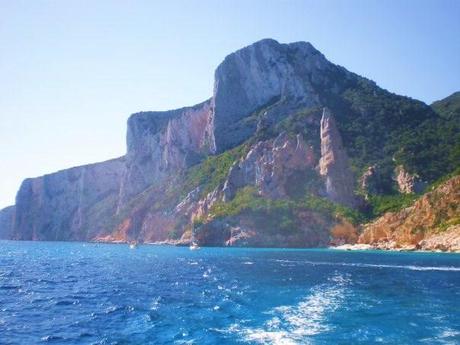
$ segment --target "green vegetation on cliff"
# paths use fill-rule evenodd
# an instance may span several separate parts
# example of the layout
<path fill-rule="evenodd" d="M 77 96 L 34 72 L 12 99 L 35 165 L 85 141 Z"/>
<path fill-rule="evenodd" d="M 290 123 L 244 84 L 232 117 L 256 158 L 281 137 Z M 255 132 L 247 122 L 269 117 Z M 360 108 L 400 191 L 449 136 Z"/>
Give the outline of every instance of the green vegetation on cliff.
<path fill-rule="evenodd" d="M 405 97 L 396 95 L 380 88 L 368 81 L 362 80 L 355 85 L 347 89 L 343 94 L 343 102 L 336 111 L 340 129 L 344 143 L 357 171 L 361 171 L 371 165 L 378 164 L 380 168 L 386 172 L 386 180 L 385 193 L 391 193 L 392 187 L 392 171 L 396 165 L 402 165 L 411 173 L 417 173 L 424 181 L 432 181 L 453 170 L 455 162 L 451 154 L 459 133 L 459 127 L 452 122 L 447 121 L 436 113 L 428 106 L 421 102 Z"/>
<path fill-rule="evenodd" d="M 369 200 L 370 207 L 369 218 L 377 217 L 387 212 L 393 212 L 398 211 L 413 204 L 413 203 L 418 197 L 418 195 L 413 193 L 409 194 L 403 194 L 381 195 L 372 195 Z"/>
<path fill-rule="evenodd" d="M 228 202 L 217 202 L 209 213 L 212 218 L 232 217 L 244 213 L 278 215 L 272 220 L 281 229 L 288 225 L 295 226 L 287 219 L 294 218 L 295 210 L 306 209 L 320 213 L 329 217 L 342 217 L 354 224 L 368 221 L 389 211 L 394 212 L 411 205 L 420 196 L 415 194 L 401 194 L 397 191 L 394 179 L 395 167 L 401 164 L 409 171 L 418 175 L 426 181 L 431 182 L 438 180 L 459 166 L 460 158 L 460 131 L 456 104 L 458 97 L 448 102 L 437 102 L 433 107 L 438 113 L 421 102 L 393 94 L 378 87 L 370 81 L 364 79 L 346 89 L 343 93 L 343 98 L 335 103 L 341 109 L 334 112 L 357 178 L 361 175 L 364 169 L 376 163 L 378 167 L 379 192 L 370 195 L 366 207 L 354 210 L 333 203 L 312 193 L 315 185 L 322 184 L 315 170 L 301 171 L 290 177 L 286 199 L 271 200 L 258 195 L 254 187 L 246 187 L 239 190 L 234 199 Z M 248 152 L 251 143 L 272 138 L 283 132 L 293 135 L 299 134 L 313 147 L 316 154 L 320 155 L 319 124 L 322 109 L 317 107 L 297 110 L 277 123 L 267 126 L 259 126 L 258 132 L 244 144 L 216 156 L 212 156 L 200 164 L 190 169 L 187 176 L 185 190 L 189 190 L 202 185 L 202 195 L 209 193 L 224 182 L 231 166 Z M 262 108 L 256 115 L 260 118 L 264 112 Z"/>
<path fill-rule="evenodd" d="M 291 199 L 272 199 L 261 197 L 253 186 L 248 186 L 239 190 L 231 201 L 227 202 L 218 202 L 212 206 L 209 216 L 212 218 L 221 218 L 235 216 L 245 212 L 250 212 L 254 213 L 259 212 L 276 216 L 276 219 L 283 219 L 280 225 L 283 229 L 288 223 L 292 225 L 292 222 L 288 221 L 289 217 L 293 218 L 295 211 L 304 209 L 316 212 L 331 218 L 342 217 L 355 224 L 363 221 L 364 217 L 360 212 L 331 202 L 324 198 L 313 195 L 307 195 L 301 198 L 295 200 Z"/>
<path fill-rule="evenodd" d="M 444 118 L 449 119 L 460 118 L 460 91 L 455 93 L 441 100 L 435 102 L 431 105 L 434 110 Z"/>
<path fill-rule="evenodd" d="M 224 182 L 231 166 L 235 162 L 247 153 L 249 148 L 245 143 L 215 156 L 210 156 L 202 162 L 190 168 L 187 172 L 183 186 L 183 193 L 187 193 L 201 185 L 202 190 L 200 194 L 203 196 L 214 190 L 218 186 Z"/>

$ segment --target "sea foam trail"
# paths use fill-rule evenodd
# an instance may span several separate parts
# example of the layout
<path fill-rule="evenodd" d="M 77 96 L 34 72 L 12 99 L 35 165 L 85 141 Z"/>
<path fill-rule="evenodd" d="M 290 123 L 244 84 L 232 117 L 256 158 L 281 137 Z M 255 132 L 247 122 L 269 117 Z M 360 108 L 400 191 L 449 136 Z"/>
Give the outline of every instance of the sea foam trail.
<path fill-rule="evenodd" d="M 245 341 L 254 342 L 262 344 L 287 345 L 302 344 L 310 344 L 313 336 L 330 330 L 334 327 L 328 323 L 328 315 L 335 312 L 342 304 L 345 297 L 345 291 L 349 281 L 341 275 L 336 275 L 329 279 L 331 283 L 322 284 L 311 289 L 310 294 L 298 303 L 294 305 L 280 306 L 272 309 L 266 313 L 274 316 L 267 321 L 260 327 L 242 327 L 236 324 L 231 327 L 229 331 L 236 333 Z"/>
<path fill-rule="evenodd" d="M 460 272 L 460 267 L 448 266 L 428 266 L 406 265 L 396 265 L 378 264 L 356 263 L 325 262 L 317 261 L 319 262 L 309 261 L 304 261 L 282 260 L 275 260 L 276 262 L 293 263 L 298 263 L 314 265 L 319 265 L 342 266 L 356 267 L 373 268 L 380 268 L 403 269 L 417 271 L 447 271 Z"/>

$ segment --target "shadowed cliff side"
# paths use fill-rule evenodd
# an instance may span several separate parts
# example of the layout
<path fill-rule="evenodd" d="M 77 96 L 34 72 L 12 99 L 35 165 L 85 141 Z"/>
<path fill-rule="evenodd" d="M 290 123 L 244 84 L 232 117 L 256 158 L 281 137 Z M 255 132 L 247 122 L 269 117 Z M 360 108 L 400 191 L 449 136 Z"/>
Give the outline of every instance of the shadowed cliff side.
<path fill-rule="evenodd" d="M 13 231 L 14 227 L 15 213 L 15 206 L 10 206 L 0 210 L 0 239 L 10 239 L 12 236 Z"/>

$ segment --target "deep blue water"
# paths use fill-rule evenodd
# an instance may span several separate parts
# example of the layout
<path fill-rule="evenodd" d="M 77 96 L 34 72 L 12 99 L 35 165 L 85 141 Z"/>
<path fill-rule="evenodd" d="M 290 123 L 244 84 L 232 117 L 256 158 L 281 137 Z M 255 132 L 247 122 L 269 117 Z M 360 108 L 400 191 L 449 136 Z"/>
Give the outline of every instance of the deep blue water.
<path fill-rule="evenodd" d="M 0 344 L 245 344 L 417 344 L 460 344 L 460 254 L 444 254 L 373 252 L 343 252 L 328 250 L 299 250 L 204 248 L 195 252 L 185 248 L 150 246 L 146 245 L 134 250 L 125 245 L 0 241 Z"/>

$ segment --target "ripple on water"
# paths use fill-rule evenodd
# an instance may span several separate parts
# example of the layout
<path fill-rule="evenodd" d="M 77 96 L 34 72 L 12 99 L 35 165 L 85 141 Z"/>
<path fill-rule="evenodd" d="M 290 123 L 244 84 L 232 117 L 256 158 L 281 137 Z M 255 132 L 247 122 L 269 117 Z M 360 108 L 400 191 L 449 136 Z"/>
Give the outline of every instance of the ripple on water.
<path fill-rule="evenodd" d="M 117 245 L 84 245 L 77 243 L 5 243 L 0 241 L 0 337 L 17 340 L 18 344 L 56 343 L 87 344 L 207 344 L 245 343 L 256 344 L 293 344 L 378 343 L 412 344 L 420 342 L 446 344 L 460 343 L 460 302 L 458 289 L 460 278 L 460 255 L 389 255 L 353 252 L 251 249 L 229 249 L 205 248 L 191 253 L 188 248 L 142 247 L 134 252 Z"/>
<path fill-rule="evenodd" d="M 0 285 L 0 290 L 17 290 L 22 288 L 22 286 L 18 285 Z"/>
<path fill-rule="evenodd" d="M 55 342 L 57 343 L 63 341 L 61 340 L 66 340 L 63 337 L 51 335 L 48 335 L 41 338 L 42 343 L 43 342 Z"/>

